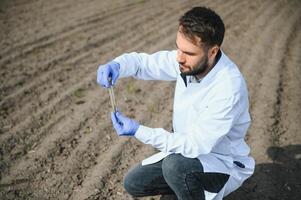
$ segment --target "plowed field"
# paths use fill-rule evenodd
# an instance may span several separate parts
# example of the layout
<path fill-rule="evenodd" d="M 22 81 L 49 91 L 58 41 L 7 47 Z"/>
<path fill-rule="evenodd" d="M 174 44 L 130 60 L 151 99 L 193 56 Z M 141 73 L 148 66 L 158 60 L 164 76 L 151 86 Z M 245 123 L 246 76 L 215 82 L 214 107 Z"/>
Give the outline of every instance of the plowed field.
<path fill-rule="evenodd" d="M 238 190 L 225 199 L 230 200 L 298 200 L 301 195 L 301 55 L 301 0 L 230 0 L 226 1 L 194 0 L 187 1 L 173 0 L 154 0 L 150 1 L 138 0 L 112 0 L 108 1 L 88 0 L 2 0 L 0 4 L 0 175 L 0 199 L 132 199 L 124 190 L 122 186 L 123 177 L 127 170 L 155 151 L 152 147 L 147 146 L 132 138 L 118 138 L 112 127 L 110 119 L 110 104 L 108 91 L 101 88 L 96 84 L 96 71 L 98 66 L 125 52 L 137 51 L 150 53 L 165 49 L 174 49 L 178 18 L 191 7 L 202 5 L 212 8 L 221 15 L 226 26 L 225 40 L 222 48 L 239 67 L 247 80 L 251 105 L 252 124 L 248 132 L 247 141 L 252 149 L 252 155 L 256 160 L 255 174 Z M 115 90 L 118 106 L 123 113 L 136 119 L 142 124 L 152 127 L 163 127 L 170 130 L 174 87 L 174 82 L 143 81 L 128 78 L 119 80 Z M 159 197 L 144 199 L 159 199 Z"/>

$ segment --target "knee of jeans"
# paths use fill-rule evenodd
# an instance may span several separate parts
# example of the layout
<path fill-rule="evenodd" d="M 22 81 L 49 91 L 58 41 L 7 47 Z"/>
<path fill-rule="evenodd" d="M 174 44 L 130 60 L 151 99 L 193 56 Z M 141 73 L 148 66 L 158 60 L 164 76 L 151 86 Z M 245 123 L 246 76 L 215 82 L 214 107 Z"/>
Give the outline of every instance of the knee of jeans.
<path fill-rule="evenodd" d="M 183 165 L 183 163 L 181 157 L 183 157 L 182 155 L 178 154 L 172 154 L 164 158 L 164 159 L 162 163 L 162 170 L 164 178 L 167 179 L 171 180 L 172 178 L 177 176 L 180 174 L 184 174 L 185 172 L 185 168 Z"/>
<path fill-rule="evenodd" d="M 125 190 L 131 195 L 134 196 L 136 196 L 136 189 L 133 178 L 131 175 L 132 174 L 127 174 L 124 178 L 123 182 Z"/>

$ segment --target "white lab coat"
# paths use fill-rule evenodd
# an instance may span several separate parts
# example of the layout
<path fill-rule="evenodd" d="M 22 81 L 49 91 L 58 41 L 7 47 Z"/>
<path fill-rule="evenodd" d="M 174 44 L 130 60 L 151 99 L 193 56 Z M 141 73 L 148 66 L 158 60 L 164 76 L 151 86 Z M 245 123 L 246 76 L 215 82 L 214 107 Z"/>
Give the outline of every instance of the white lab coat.
<path fill-rule="evenodd" d="M 250 150 L 244 139 L 248 128 L 250 124 L 249 106 L 247 89 L 245 81 L 235 64 L 222 52 L 219 60 L 210 72 L 202 79 L 200 83 L 195 83 L 187 81 L 187 87 L 180 75 L 179 66 L 176 60 L 176 51 L 160 51 L 153 54 L 137 53 L 135 52 L 121 55 L 114 60 L 120 64 L 120 76 L 123 77 L 133 76 L 140 79 L 151 80 L 176 80 L 176 85 L 174 101 L 173 124 L 173 134 L 161 128 L 151 128 L 141 125 L 136 132 L 135 137 L 144 143 L 149 144 L 161 151 L 160 152 L 142 161 L 143 165 L 154 163 L 159 161 L 168 155 L 174 153 L 179 153 L 188 158 L 198 158 L 204 167 L 204 172 L 217 172 L 229 174 L 230 178 L 221 191 L 217 194 L 210 193 L 205 191 L 206 200 L 212 199 L 217 200 L 222 198 L 242 185 L 245 180 L 253 174 L 255 163 L 253 158 L 249 156 Z M 242 168 L 232 162 L 238 161 L 246 167 Z"/>

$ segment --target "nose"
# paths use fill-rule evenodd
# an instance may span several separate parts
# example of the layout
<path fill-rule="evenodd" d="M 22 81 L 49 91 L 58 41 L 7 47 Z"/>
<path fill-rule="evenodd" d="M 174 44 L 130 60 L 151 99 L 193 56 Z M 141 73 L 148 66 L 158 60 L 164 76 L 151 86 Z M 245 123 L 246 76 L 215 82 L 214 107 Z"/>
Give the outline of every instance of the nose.
<path fill-rule="evenodd" d="M 185 57 L 184 53 L 179 50 L 177 50 L 177 62 L 180 63 L 185 63 Z"/>

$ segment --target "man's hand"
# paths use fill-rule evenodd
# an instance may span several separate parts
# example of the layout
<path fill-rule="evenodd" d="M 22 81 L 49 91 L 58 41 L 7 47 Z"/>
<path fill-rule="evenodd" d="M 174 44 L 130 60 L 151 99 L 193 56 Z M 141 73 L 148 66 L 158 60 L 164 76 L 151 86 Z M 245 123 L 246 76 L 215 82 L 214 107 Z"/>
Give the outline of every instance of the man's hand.
<path fill-rule="evenodd" d="M 139 124 L 134 120 L 124 116 L 118 111 L 116 112 L 112 112 L 111 115 L 111 120 L 112 118 L 113 125 L 116 131 L 119 136 L 134 136 L 136 132 L 139 127 Z"/>
<path fill-rule="evenodd" d="M 103 87 L 108 88 L 115 84 L 119 76 L 119 74 L 120 64 L 114 61 L 111 61 L 104 65 L 100 65 L 97 72 L 97 83 Z"/>

